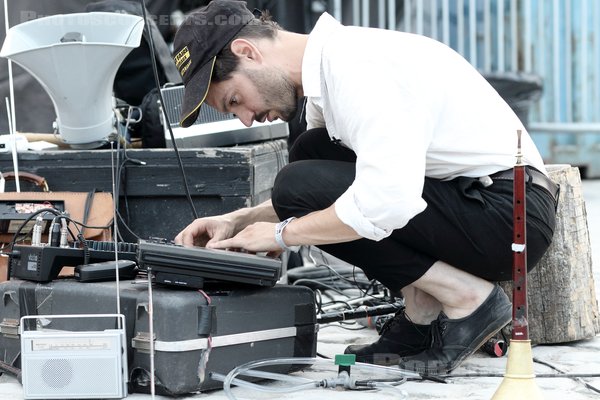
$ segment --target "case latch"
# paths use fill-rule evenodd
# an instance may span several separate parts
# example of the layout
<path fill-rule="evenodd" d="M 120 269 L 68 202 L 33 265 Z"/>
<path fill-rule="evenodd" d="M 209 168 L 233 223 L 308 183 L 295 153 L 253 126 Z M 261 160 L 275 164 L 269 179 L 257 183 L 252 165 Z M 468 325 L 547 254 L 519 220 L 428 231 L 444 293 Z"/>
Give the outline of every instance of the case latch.
<path fill-rule="evenodd" d="M 18 338 L 19 336 L 19 326 L 20 324 L 18 319 L 12 319 L 4 318 L 0 324 L 0 334 L 5 335 L 3 336 Z"/>

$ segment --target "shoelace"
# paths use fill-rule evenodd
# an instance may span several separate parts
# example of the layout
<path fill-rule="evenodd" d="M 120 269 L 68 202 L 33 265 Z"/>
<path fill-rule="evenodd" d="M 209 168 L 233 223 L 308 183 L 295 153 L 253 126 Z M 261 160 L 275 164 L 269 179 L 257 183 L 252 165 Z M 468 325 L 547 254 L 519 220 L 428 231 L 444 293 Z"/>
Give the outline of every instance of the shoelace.
<path fill-rule="evenodd" d="M 401 309 L 397 311 L 393 317 L 387 320 L 382 327 L 379 334 L 382 336 L 395 325 L 399 322 L 401 318 L 406 318 L 404 314 L 404 308 L 401 308 Z"/>
<path fill-rule="evenodd" d="M 439 348 L 443 346 L 443 335 L 446 329 L 447 323 L 447 316 L 440 314 L 436 320 L 432 321 L 431 326 L 430 333 L 431 341 L 430 348 Z"/>

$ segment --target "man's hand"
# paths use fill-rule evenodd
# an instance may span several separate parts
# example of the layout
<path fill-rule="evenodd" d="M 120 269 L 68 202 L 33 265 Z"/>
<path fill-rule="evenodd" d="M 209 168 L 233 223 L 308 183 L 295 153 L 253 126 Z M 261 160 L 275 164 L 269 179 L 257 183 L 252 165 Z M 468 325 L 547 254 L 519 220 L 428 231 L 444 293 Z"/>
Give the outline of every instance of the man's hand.
<path fill-rule="evenodd" d="M 233 237 L 218 241 L 216 240 L 211 240 L 206 247 L 220 249 L 243 249 L 250 252 L 267 252 L 271 255 L 276 255 L 283 250 L 277 243 L 274 236 L 276 223 L 266 222 L 257 222 L 248 226 Z"/>
<path fill-rule="evenodd" d="M 187 246 L 203 246 L 210 247 L 214 243 L 233 237 L 235 233 L 235 224 L 228 218 L 224 216 L 217 216 L 213 217 L 209 217 L 196 219 L 175 237 L 175 243 Z"/>

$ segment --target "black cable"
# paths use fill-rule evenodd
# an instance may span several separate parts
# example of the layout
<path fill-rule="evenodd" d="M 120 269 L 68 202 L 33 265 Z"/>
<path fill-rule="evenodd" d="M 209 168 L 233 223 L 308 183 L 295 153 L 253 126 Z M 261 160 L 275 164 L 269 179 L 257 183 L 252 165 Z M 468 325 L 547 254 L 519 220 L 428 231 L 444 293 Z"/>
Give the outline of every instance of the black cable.
<path fill-rule="evenodd" d="M 145 165 L 145 162 L 136 159 L 130 158 L 125 152 L 125 157 L 118 167 L 116 183 L 116 187 L 115 191 L 119 194 L 121 193 L 121 180 L 126 181 L 126 176 L 127 175 L 123 176 L 127 170 L 124 166 L 128 163 L 132 163 L 140 165 Z M 119 210 L 119 203 L 115 203 L 115 209 L 118 217 L 122 224 L 127 230 L 130 234 L 139 240 L 139 236 L 130 228 L 128 224 L 130 220 L 129 206 L 127 193 L 126 190 L 126 186 L 123 189 L 123 196 L 125 203 L 125 208 L 126 218 L 123 218 Z M 117 236 L 119 239 L 123 241 L 123 237 Z"/>
<path fill-rule="evenodd" d="M 356 285 L 363 296 L 366 297 L 368 296 L 373 298 L 374 299 L 378 299 L 368 293 L 370 289 L 374 289 L 377 284 L 378 284 L 378 280 L 372 279 L 369 285 L 365 291 L 363 292 L 361 287 L 358 284 Z M 353 278 L 356 283 L 356 277 L 355 272 L 357 267 L 353 265 Z M 390 299 L 390 302 L 394 302 L 396 300 L 394 299 Z"/>
<path fill-rule="evenodd" d="M 11 253 L 17 238 L 21 231 L 27 224 L 30 221 L 39 214 L 44 213 L 48 213 L 46 212 L 52 213 L 56 216 L 60 216 L 61 212 L 53 208 L 43 208 L 34 212 L 27 217 L 16 230 L 11 240 L 10 245 Z"/>
<path fill-rule="evenodd" d="M 357 331 L 367 329 L 367 327 L 363 326 L 362 326 L 355 328 L 350 328 L 346 326 L 340 325 L 342 324 L 325 324 L 319 326 L 319 329 L 322 329 L 330 327 L 337 327 L 345 330 L 352 331 Z"/>
<path fill-rule="evenodd" d="M 369 281 L 359 283 L 353 275 L 354 280 L 348 278 L 342 275 L 332 267 L 326 264 L 319 264 L 315 267 L 323 267 L 327 268 L 330 273 L 329 277 L 332 281 L 334 277 L 350 284 L 351 285 L 345 288 L 352 288 L 357 287 L 363 293 L 363 297 L 366 297 L 361 289 L 361 285 L 368 284 L 370 285 L 368 287 L 372 287 Z"/>
<path fill-rule="evenodd" d="M 117 193 L 121 193 L 120 189 L 120 185 L 121 179 L 125 182 L 127 182 L 127 168 L 125 167 L 128 162 L 135 162 L 127 156 L 125 158 L 119 167 Z M 125 208 L 125 215 L 128 222 L 130 221 L 130 213 L 128 197 L 127 190 L 127 185 L 125 184 L 122 189 Z"/>
<path fill-rule="evenodd" d="M 346 296 L 346 294 L 339 290 L 331 286 L 314 279 L 310 279 L 302 278 L 304 279 L 299 279 L 295 281 L 294 281 L 293 285 L 301 285 L 309 287 L 308 283 L 319 286 L 334 291 L 339 294 Z M 308 284 L 303 284 L 306 283 Z"/>
<path fill-rule="evenodd" d="M 313 291 L 314 293 L 316 308 L 316 313 L 317 315 L 323 312 L 322 307 L 323 303 L 322 302 L 322 295 L 320 290 L 318 289 L 317 289 Z"/>
<path fill-rule="evenodd" d="M 198 219 L 198 214 L 193 203 L 186 176 L 184 167 L 177 146 L 174 134 L 172 130 L 168 116 L 164 105 L 166 104 L 162 95 L 160 82 L 157 65 L 155 57 L 153 38 L 146 11 L 145 0 L 140 0 L 142 7 L 142 11 L 145 24 L 148 34 L 148 39 L 154 77 L 159 97 L 162 107 L 161 107 L 165 123 L 169 131 L 173 148 L 179 165 L 185 191 L 189 203 L 193 213 L 194 219 Z"/>
<path fill-rule="evenodd" d="M 84 227 L 88 229 L 110 229 L 112 226 L 112 221 L 110 224 L 103 226 L 94 226 L 88 225 L 78 221 L 74 220 L 71 218 L 65 215 L 61 215 L 60 217 L 65 219 L 72 223 L 77 227 L 78 226 Z"/>
<path fill-rule="evenodd" d="M 553 374 L 549 373 L 541 374 L 536 373 L 535 378 L 564 378 L 571 379 L 582 384 L 587 388 L 599 394 L 600 390 L 592 385 L 582 380 L 584 378 L 595 378 L 600 377 L 600 373 L 592 373 L 588 374 L 580 373 L 566 373 L 552 364 L 545 362 L 534 357 L 533 361 L 537 363 L 548 367 L 558 372 Z M 438 378 L 442 380 L 450 378 L 486 378 L 490 377 L 495 378 L 500 378 L 504 377 L 504 373 L 485 373 L 463 374 L 456 374 L 439 375 Z"/>
<path fill-rule="evenodd" d="M 596 388 L 596 387 L 584 381 L 580 377 L 574 376 L 568 378 L 572 379 L 582 384 L 587 388 L 597 393 L 600 393 L 600 389 Z M 549 363 L 542 360 L 538 359 L 535 357 L 533 357 L 533 362 L 546 366 L 558 372 L 563 375 L 566 373 L 557 367 Z"/>
<path fill-rule="evenodd" d="M 122 225 L 130 234 L 136 238 L 136 240 L 140 240 L 142 238 L 136 234 L 128 225 L 123 218 L 120 212 L 117 209 L 117 216 L 120 221 L 121 221 Z"/>

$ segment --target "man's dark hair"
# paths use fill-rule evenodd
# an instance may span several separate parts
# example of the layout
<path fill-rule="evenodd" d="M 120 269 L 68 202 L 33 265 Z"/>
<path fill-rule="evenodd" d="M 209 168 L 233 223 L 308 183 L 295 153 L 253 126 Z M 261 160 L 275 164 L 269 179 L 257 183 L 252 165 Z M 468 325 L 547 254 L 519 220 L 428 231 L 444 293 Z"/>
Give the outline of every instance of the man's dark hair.
<path fill-rule="evenodd" d="M 278 31 L 283 29 L 272 19 L 268 11 L 263 11 L 259 18 L 255 18 L 242 28 L 239 32 L 221 51 L 217 56 L 212 75 L 211 81 L 216 82 L 224 81 L 230 78 L 232 74 L 237 68 L 239 63 L 239 59 L 231 50 L 231 43 L 238 38 L 253 39 L 261 39 L 265 38 L 272 39 L 276 37 Z"/>

